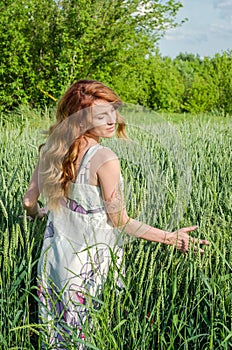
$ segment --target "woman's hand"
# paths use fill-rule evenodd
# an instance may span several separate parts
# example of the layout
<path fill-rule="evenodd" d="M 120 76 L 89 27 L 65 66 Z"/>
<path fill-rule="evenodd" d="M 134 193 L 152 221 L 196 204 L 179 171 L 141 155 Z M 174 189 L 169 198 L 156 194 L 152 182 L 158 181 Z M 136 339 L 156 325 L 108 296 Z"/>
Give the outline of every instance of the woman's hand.
<path fill-rule="evenodd" d="M 26 219 L 30 221 L 34 220 L 36 217 L 40 219 L 47 215 L 48 211 L 47 207 L 40 207 L 38 203 L 37 202 L 36 212 L 35 210 L 31 211 L 28 208 L 26 209 L 27 213 Z M 23 218 L 25 216 L 21 215 L 20 214 L 19 218 Z"/>
<path fill-rule="evenodd" d="M 165 238 L 165 243 L 169 245 L 173 245 L 179 250 L 182 252 L 187 252 L 192 244 L 194 245 L 194 249 L 195 253 L 198 249 L 195 245 L 196 243 L 208 245 L 210 243 L 206 240 L 198 239 L 199 238 L 194 238 L 188 235 L 188 233 L 197 229 L 197 226 L 192 226 L 190 227 L 182 228 L 176 231 L 171 233 L 167 233 L 166 237 Z M 199 248 L 200 252 L 200 253 L 204 253 L 204 249 Z"/>
<path fill-rule="evenodd" d="M 49 210 L 45 207 L 41 207 L 43 208 L 38 208 L 38 210 L 36 216 L 37 217 L 40 219 L 47 215 L 48 211 Z"/>

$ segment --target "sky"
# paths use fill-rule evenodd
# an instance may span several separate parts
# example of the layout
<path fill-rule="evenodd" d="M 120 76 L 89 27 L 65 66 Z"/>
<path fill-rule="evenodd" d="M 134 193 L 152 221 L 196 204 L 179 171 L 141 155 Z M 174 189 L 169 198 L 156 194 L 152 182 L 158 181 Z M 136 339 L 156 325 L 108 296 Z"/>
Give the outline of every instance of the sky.
<path fill-rule="evenodd" d="M 173 58 L 177 56 L 180 52 L 198 54 L 202 57 L 207 56 L 212 57 L 217 53 L 221 53 L 227 50 L 232 50 L 232 0 L 182 0 L 183 8 L 179 10 L 177 18 L 179 20 L 186 18 L 189 20 L 177 28 L 170 29 L 162 39 L 160 40 L 159 45 L 160 52 L 162 56 L 169 56 Z"/>

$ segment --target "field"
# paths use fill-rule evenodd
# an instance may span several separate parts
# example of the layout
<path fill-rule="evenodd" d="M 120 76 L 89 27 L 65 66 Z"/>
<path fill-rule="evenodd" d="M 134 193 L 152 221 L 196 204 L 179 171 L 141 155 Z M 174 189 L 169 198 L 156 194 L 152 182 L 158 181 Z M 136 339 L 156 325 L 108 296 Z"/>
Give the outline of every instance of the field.
<path fill-rule="evenodd" d="M 125 185 L 125 193 L 128 211 L 132 217 L 136 217 L 151 225 L 171 231 L 184 226 L 198 225 L 198 229 L 191 234 L 195 237 L 208 239 L 210 244 L 202 255 L 191 250 L 188 254 L 184 254 L 170 247 L 135 239 L 129 239 L 125 244 L 125 259 L 126 273 L 121 276 L 124 286 L 123 291 L 117 291 L 113 265 L 97 310 L 89 309 L 92 320 L 92 330 L 86 325 L 85 333 L 88 349 L 103 350 L 228 350 L 232 348 L 232 221 L 231 213 L 232 205 L 232 119 L 216 116 L 212 117 L 200 116 L 176 116 L 160 115 L 130 106 L 123 111 L 128 123 L 128 134 L 131 141 L 120 141 L 112 140 L 107 143 L 113 148 L 120 158 Z M 51 122 L 51 113 L 47 111 L 40 113 L 23 108 L 14 114 L 2 114 L 0 124 L 0 140 L 1 148 L 0 165 L 1 169 L 0 184 L 0 291 L 0 348 L 5 350 L 14 349 L 41 349 L 41 327 L 37 320 L 36 267 L 39 256 L 46 219 L 31 221 L 19 217 L 23 214 L 22 198 L 29 182 L 32 171 L 37 159 L 37 149 L 44 139 L 42 132 Z M 67 349 L 77 349 L 73 342 L 77 341 L 74 334 L 71 339 L 67 339 Z"/>

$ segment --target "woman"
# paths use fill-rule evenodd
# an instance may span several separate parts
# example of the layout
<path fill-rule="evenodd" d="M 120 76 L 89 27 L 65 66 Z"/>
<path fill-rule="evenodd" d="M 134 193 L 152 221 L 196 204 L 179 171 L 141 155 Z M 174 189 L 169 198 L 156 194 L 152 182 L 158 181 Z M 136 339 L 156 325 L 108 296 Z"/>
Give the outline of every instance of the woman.
<path fill-rule="evenodd" d="M 122 232 L 147 240 L 172 245 L 184 252 L 188 251 L 190 242 L 194 243 L 199 241 L 190 237 L 187 233 L 196 230 L 196 226 L 181 229 L 175 232 L 167 232 L 150 226 L 128 217 L 123 197 L 123 182 L 121 177 L 119 160 L 111 149 L 99 145 L 100 138 L 112 138 L 116 132 L 118 137 L 126 138 L 124 121 L 116 109 L 122 102 L 112 89 L 99 82 L 91 80 L 80 80 L 71 86 L 60 100 L 57 111 L 57 123 L 49 128 L 49 136 L 45 144 L 41 146 L 39 162 L 33 174 L 31 182 L 23 200 L 24 207 L 30 217 L 42 217 L 46 212 L 44 208 L 40 208 L 37 201 L 41 191 L 47 200 L 47 205 L 49 210 L 48 221 L 38 268 L 39 288 L 39 295 L 44 307 L 40 307 L 42 322 L 49 321 L 51 333 L 47 343 L 56 344 L 62 340 L 61 333 L 67 331 L 74 327 L 78 330 L 81 338 L 82 323 L 86 322 L 88 298 L 99 293 L 106 278 L 110 262 L 110 251 L 114 250 L 120 264 L 122 253 L 120 246 Z M 208 244 L 207 240 L 200 240 L 199 244 Z"/>

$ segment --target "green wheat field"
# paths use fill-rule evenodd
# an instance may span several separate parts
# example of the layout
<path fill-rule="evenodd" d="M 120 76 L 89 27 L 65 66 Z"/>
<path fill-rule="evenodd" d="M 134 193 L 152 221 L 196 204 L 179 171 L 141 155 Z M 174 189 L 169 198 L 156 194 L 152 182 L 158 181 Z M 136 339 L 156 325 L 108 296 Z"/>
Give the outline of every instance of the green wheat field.
<path fill-rule="evenodd" d="M 170 247 L 137 239 L 125 240 L 125 273 L 119 271 L 124 288 L 118 291 L 115 275 L 116 267 L 113 262 L 103 293 L 98 299 L 98 309 L 90 307 L 91 325 L 84 325 L 85 341 L 77 338 L 75 334 L 67 335 L 65 349 L 78 349 L 78 342 L 86 343 L 84 349 L 108 350 L 201 350 L 232 349 L 232 220 L 231 216 L 232 202 L 232 119 L 217 116 L 163 116 L 131 107 L 125 109 L 125 118 L 128 122 L 129 141 L 110 140 L 104 143 L 112 148 L 120 158 L 125 187 L 125 195 L 129 214 L 149 224 L 168 230 L 175 230 L 179 227 L 198 225 L 198 230 L 191 233 L 195 237 L 210 240 L 203 255 L 190 249 L 189 254 L 184 254 Z M 45 140 L 42 131 L 52 123 L 52 111 L 37 112 L 22 108 L 13 114 L 2 114 L 0 124 L 0 231 L 0 349 L 36 349 L 40 349 L 47 327 L 38 323 L 37 308 L 36 270 L 47 219 L 28 221 L 22 207 L 22 199 L 37 160 L 38 146 Z M 45 344 L 46 349 L 53 349 Z"/>

